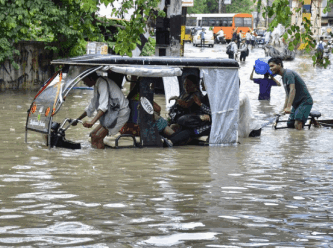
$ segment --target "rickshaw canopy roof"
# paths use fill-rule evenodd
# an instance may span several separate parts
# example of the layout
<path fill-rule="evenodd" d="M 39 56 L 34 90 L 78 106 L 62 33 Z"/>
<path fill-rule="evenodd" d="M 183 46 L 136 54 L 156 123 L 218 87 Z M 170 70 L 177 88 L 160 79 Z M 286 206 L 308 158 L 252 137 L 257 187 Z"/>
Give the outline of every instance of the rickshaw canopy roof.
<path fill-rule="evenodd" d="M 97 66 L 106 65 L 129 66 L 142 65 L 154 67 L 155 66 L 187 67 L 208 68 L 239 68 L 239 64 L 234 60 L 229 59 L 207 58 L 199 58 L 177 57 L 169 57 L 165 56 L 161 57 L 133 57 L 113 55 L 86 55 L 77 57 L 65 59 L 53 60 L 50 64 L 67 65 L 78 65 Z"/>

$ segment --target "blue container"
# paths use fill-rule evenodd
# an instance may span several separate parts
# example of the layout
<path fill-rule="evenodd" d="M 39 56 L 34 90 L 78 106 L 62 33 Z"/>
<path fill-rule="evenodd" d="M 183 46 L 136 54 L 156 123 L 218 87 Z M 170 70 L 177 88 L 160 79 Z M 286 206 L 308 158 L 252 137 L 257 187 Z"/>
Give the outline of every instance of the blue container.
<path fill-rule="evenodd" d="M 255 67 L 254 65 L 255 71 L 258 75 L 259 74 L 263 75 L 267 73 L 271 74 L 272 76 L 272 73 L 269 68 L 268 61 L 271 57 L 268 57 L 264 58 L 260 58 L 255 61 Z"/>

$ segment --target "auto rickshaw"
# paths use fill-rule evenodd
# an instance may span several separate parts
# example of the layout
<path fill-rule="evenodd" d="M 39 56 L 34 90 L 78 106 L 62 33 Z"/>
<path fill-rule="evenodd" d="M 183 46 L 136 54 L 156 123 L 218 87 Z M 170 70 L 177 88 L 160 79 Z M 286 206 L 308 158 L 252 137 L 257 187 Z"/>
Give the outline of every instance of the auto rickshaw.
<path fill-rule="evenodd" d="M 208 145 L 214 146 L 236 144 L 238 139 L 237 130 L 239 99 L 239 77 L 238 73 L 239 65 L 235 60 L 223 59 L 174 57 L 133 57 L 109 55 L 87 55 L 73 58 L 54 60 L 50 64 L 64 66 L 52 76 L 37 93 L 33 100 L 28 111 L 26 126 L 25 140 L 27 143 L 28 131 L 40 132 L 47 137 L 47 144 L 50 148 L 54 146 L 75 149 L 80 149 L 80 144 L 65 140 L 65 132 L 70 126 L 74 119 L 66 118 L 62 124 L 53 122 L 54 117 L 65 103 L 64 98 L 70 97 L 69 93 L 81 80 L 93 72 L 97 72 L 102 76 L 111 71 L 123 77 L 132 76 L 140 77 L 139 85 L 140 91 L 140 100 L 137 107 L 130 110 L 137 115 L 136 122 L 141 130 L 139 140 L 129 135 L 121 135 L 117 138 L 115 148 L 119 147 L 118 142 L 121 138 L 130 136 L 133 140 L 133 147 L 162 147 L 163 145 L 155 123 L 153 119 L 152 109 L 154 98 L 154 83 L 162 79 L 165 88 L 166 106 L 170 107 L 168 100 L 171 96 L 180 95 L 180 86 L 188 75 L 195 75 L 203 80 L 209 100 L 211 111 L 211 128 Z"/>
<path fill-rule="evenodd" d="M 185 27 L 185 33 L 184 42 L 189 42 L 190 44 L 193 40 L 193 38 L 191 32 L 191 28 Z"/>

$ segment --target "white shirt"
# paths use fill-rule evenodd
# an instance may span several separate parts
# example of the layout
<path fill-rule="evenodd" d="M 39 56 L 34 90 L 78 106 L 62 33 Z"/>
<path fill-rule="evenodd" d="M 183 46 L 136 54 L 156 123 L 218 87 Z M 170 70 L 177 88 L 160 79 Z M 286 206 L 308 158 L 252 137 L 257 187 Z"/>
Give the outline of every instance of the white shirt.
<path fill-rule="evenodd" d="M 223 30 L 219 30 L 216 34 L 218 36 L 224 36 L 224 31 Z"/>
<path fill-rule="evenodd" d="M 270 41 L 270 36 L 271 36 L 270 32 L 266 32 L 265 35 L 265 41 Z"/>
<path fill-rule="evenodd" d="M 234 42 L 229 43 L 231 44 L 231 50 L 236 54 L 238 52 L 238 48 L 236 43 Z"/>
<path fill-rule="evenodd" d="M 248 31 L 246 34 L 246 40 L 250 40 L 251 39 L 251 35 Z"/>
<path fill-rule="evenodd" d="M 241 43 L 240 46 L 239 51 L 242 52 L 247 50 L 247 44 L 245 43 Z"/>
<path fill-rule="evenodd" d="M 101 110 L 105 113 L 108 108 L 108 101 L 109 95 L 107 86 L 106 82 L 104 78 L 108 81 L 110 92 L 111 99 L 112 98 L 118 98 L 120 105 L 120 111 L 123 109 L 127 108 L 129 109 L 128 105 L 129 103 L 120 89 L 115 83 L 115 82 L 110 79 L 105 77 L 103 78 L 99 77 L 96 82 L 94 86 L 94 95 L 90 103 L 85 110 L 87 114 L 88 118 L 93 116 L 95 110 Z"/>

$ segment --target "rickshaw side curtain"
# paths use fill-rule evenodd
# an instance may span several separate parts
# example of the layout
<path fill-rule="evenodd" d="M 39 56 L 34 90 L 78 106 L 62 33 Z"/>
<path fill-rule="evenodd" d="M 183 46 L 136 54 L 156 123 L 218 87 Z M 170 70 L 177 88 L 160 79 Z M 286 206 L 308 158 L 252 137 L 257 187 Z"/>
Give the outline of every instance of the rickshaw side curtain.
<path fill-rule="evenodd" d="M 177 77 L 163 77 L 164 90 L 165 94 L 166 106 L 167 111 L 169 111 L 172 105 L 173 106 L 175 104 L 175 100 L 171 100 L 169 104 L 169 99 L 174 96 L 179 96 L 180 94 L 179 84 L 178 79 Z"/>
<path fill-rule="evenodd" d="M 212 115 L 212 124 L 209 141 L 210 145 L 220 145 L 235 144 L 238 139 L 238 122 L 239 100 L 239 78 L 237 69 L 201 69 L 205 86 L 208 94 Z"/>

